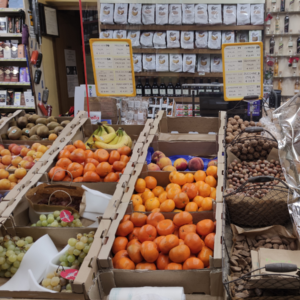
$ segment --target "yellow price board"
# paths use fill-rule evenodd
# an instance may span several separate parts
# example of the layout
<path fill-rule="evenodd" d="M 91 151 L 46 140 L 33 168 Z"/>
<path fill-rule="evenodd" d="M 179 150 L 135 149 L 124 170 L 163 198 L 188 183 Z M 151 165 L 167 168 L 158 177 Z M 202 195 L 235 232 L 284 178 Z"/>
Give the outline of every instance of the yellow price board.
<path fill-rule="evenodd" d="M 136 96 L 134 67 L 131 40 L 129 39 L 90 39 L 90 45 L 94 77 L 97 96 L 121 96 L 132 97 Z"/>
<path fill-rule="evenodd" d="M 224 101 L 236 101 L 241 100 L 246 96 L 251 96 L 256 95 L 261 99 L 263 95 L 263 42 L 253 42 L 249 43 L 222 44 L 223 79 L 224 95 Z"/>

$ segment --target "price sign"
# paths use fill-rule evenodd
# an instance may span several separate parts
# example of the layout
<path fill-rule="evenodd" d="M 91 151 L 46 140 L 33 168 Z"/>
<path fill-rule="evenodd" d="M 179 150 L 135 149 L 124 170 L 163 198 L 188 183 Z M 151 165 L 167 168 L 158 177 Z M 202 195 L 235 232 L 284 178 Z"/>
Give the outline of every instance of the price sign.
<path fill-rule="evenodd" d="M 135 84 L 135 80 L 133 59 L 131 41 L 130 39 L 90 39 L 90 46 L 92 58 L 93 70 L 96 90 L 97 96 L 123 96 L 132 97 L 136 95 Z"/>
<path fill-rule="evenodd" d="M 256 42 L 252 43 L 246 43 L 224 44 L 222 46 L 223 79 L 224 93 L 224 97 L 225 101 L 236 101 L 241 100 L 246 96 L 258 95 L 259 97 L 263 97 L 263 46 L 262 42 Z"/>

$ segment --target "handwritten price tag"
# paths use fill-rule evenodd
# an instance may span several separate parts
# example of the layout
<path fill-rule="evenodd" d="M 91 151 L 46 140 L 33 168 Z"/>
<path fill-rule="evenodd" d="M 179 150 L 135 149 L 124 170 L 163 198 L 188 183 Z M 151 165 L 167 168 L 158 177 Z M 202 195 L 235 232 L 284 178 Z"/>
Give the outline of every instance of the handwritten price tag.
<path fill-rule="evenodd" d="M 74 216 L 72 215 L 71 214 L 69 211 L 65 210 L 63 210 L 60 214 L 61 221 L 68 223 L 72 222 L 74 220 Z"/>
<path fill-rule="evenodd" d="M 78 273 L 78 270 L 74 269 L 69 269 L 64 271 L 63 271 L 60 273 L 61 277 L 62 277 L 68 280 L 72 280 L 74 281 Z"/>

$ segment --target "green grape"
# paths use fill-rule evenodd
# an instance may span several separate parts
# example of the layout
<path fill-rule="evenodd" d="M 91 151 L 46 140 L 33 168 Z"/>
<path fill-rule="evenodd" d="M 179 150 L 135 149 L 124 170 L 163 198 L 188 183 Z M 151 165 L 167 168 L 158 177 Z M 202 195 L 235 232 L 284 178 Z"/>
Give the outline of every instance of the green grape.
<path fill-rule="evenodd" d="M 53 290 L 59 292 L 61 291 L 61 285 L 58 285 L 54 287 L 53 286 Z"/>
<path fill-rule="evenodd" d="M 50 224 L 54 222 L 54 217 L 50 217 L 52 218 L 48 217 L 47 221 L 49 225 Z"/>
<path fill-rule="evenodd" d="M 88 242 L 88 238 L 85 236 L 84 236 L 79 240 L 84 243 L 84 244 Z"/>
<path fill-rule="evenodd" d="M 0 265 L 1 265 L 5 262 L 5 258 L 4 257 L 0 257 Z"/>
<path fill-rule="evenodd" d="M 78 258 L 78 262 L 81 263 L 83 262 L 83 258 L 79 257 Z"/>
<path fill-rule="evenodd" d="M 58 227 L 62 227 L 62 225 L 60 224 L 58 224 Z"/>
<path fill-rule="evenodd" d="M 62 220 L 61 225 L 63 227 L 67 227 L 68 223 L 67 222 L 63 222 Z"/>
<path fill-rule="evenodd" d="M 8 272 L 5 272 L 5 277 L 9 278 L 9 277 L 13 276 L 12 275 L 10 271 L 6 271 Z"/>
<path fill-rule="evenodd" d="M 11 267 L 10 271 L 13 275 L 14 274 L 17 272 L 17 268 L 13 267 Z"/>
<path fill-rule="evenodd" d="M 47 220 L 47 217 L 46 216 L 42 214 L 43 215 L 40 215 L 39 219 L 41 220 L 39 221 L 43 221 Z"/>
<path fill-rule="evenodd" d="M 69 248 L 67 252 L 69 255 L 72 255 L 75 248 L 76 247 L 69 247 Z"/>
<path fill-rule="evenodd" d="M 1 266 L 1 269 L 4 270 L 8 269 L 10 265 L 5 261 Z"/>
<path fill-rule="evenodd" d="M 4 249 L 1 245 L 0 247 L 0 252 L 1 254 L 4 250 Z"/>
<path fill-rule="evenodd" d="M 39 220 L 36 224 L 39 228 L 40 227 L 42 226 L 42 221 Z"/>
<path fill-rule="evenodd" d="M 24 253 L 20 253 L 19 255 L 18 253 L 17 259 L 18 261 L 22 261 L 23 257 L 24 257 Z"/>
<path fill-rule="evenodd" d="M 14 262 L 17 260 L 17 255 L 12 255 L 10 256 L 9 256 L 8 260 L 13 263 Z"/>
<path fill-rule="evenodd" d="M 90 248 L 90 246 L 85 246 L 83 250 L 83 252 L 87 254 Z"/>
<path fill-rule="evenodd" d="M 62 262 L 65 262 L 67 260 L 67 256 L 68 255 L 64 254 L 58 259 Z"/>
<path fill-rule="evenodd" d="M 33 238 L 31 236 L 27 236 L 25 239 L 25 242 L 26 240 L 29 244 L 33 243 Z"/>
<path fill-rule="evenodd" d="M 60 281 L 59 277 L 56 277 L 56 276 L 52 278 L 51 281 L 51 286 L 55 287 L 56 286 L 58 285 Z"/>
<path fill-rule="evenodd" d="M 68 267 L 68 264 L 64 261 L 59 264 L 64 267 Z"/>
<path fill-rule="evenodd" d="M 48 273 L 46 278 L 53 279 L 51 278 L 55 277 L 55 275 L 53 271 L 52 273 Z"/>
<path fill-rule="evenodd" d="M 80 240 L 81 239 L 83 235 L 81 234 L 77 234 L 76 238 L 78 239 L 76 240 Z"/>
<path fill-rule="evenodd" d="M 58 227 L 58 223 L 55 219 L 55 221 L 53 221 L 53 224 L 52 222 L 50 226 L 53 227 Z"/>
<path fill-rule="evenodd" d="M 57 216 L 56 221 L 61 222 L 61 218 L 59 216 L 58 218 Z"/>
<path fill-rule="evenodd" d="M 45 278 L 44 280 L 43 278 L 42 285 L 42 286 L 47 287 L 49 284 L 50 286 L 51 280 L 50 278 Z"/>
<path fill-rule="evenodd" d="M 73 251 L 73 255 L 78 256 L 80 256 L 78 255 L 82 252 L 80 250 L 76 249 Z"/>
<path fill-rule="evenodd" d="M 8 246 L 7 250 L 15 250 L 15 245 L 11 245 L 9 246 Z"/>
<path fill-rule="evenodd" d="M 6 256 L 9 257 L 9 256 L 14 254 L 14 251 L 13 250 L 9 250 L 6 252 Z"/>
<path fill-rule="evenodd" d="M 6 250 L 5 252 L 1 252 L 0 255 L 0 257 L 5 257 L 6 255 Z"/>
<path fill-rule="evenodd" d="M 29 249 L 33 244 L 27 244 L 29 245 L 25 245 L 25 250 L 28 251 Z"/>
<path fill-rule="evenodd" d="M 7 242 L 9 241 L 5 242 L 4 243 L 4 247 L 7 248 L 10 244 Z"/>
<path fill-rule="evenodd" d="M 71 284 L 67 284 L 66 286 L 66 290 L 72 290 Z"/>
<path fill-rule="evenodd" d="M 77 213 L 75 213 L 73 214 L 74 218 L 75 219 L 79 219 L 80 217 L 81 216 Z"/>
<path fill-rule="evenodd" d="M 75 256 L 73 255 L 68 255 L 68 259 L 67 257 L 68 261 L 69 262 L 71 263 L 75 261 Z"/>
<path fill-rule="evenodd" d="M 76 249 L 81 250 L 84 248 L 84 243 L 80 242 L 77 242 L 75 246 Z"/>
<path fill-rule="evenodd" d="M 94 238 L 90 237 L 88 239 L 88 243 L 91 244 L 93 242 Z"/>
<path fill-rule="evenodd" d="M 46 287 L 46 288 L 50 290 L 53 290 L 53 287 L 51 285 L 51 284 Z"/>
<path fill-rule="evenodd" d="M 90 231 L 88 235 L 90 237 L 94 237 L 95 232 L 94 231 Z"/>
<path fill-rule="evenodd" d="M 73 246 L 77 245 L 77 240 L 75 238 L 70 238 L 68 241 L 68 243 L 71 247 L 75 247 Z"/>
<path fill-rule="evenodd" d="M 12 262 L 7 258 L 5 262 L 9 265 L 12 265 L 14 263 Z"/>
<path fill-rule="evenodd" d="M 60 216 L 60 211 L 54 211 L 53 216 L 56 218 Z"/>
<path fill-rule="evenodd" d="M 43 220 L 42 223 L 42 227 L 47 227 L 48 223 L 46 220 Z"/>
<path fill-rule="evenodd" d="M 15 255 L 17 255 L 21 253 L 21 251 L 15 251 Z"/>
<path fill-rule="evenodd" d="M 13 264 L 13 265 L 15 268 L 19 268 L 20 264 L 20 261 L 16 260 Z"/>
<path fill-rule="evenodd" d="M 75 226 L 72 222 L 70 226 L 71 227 L 75 227 Z"/>
<path fill-rule="evenodd" d="M 85 259 L 84 258 L 86 257 L 86 253 L 82 252 L 81 252 L 79 256 L 79 258 Z"/>
<path fill-rule="evenodd" d="M 79 264 L 80 264 L 78 260 L 76 259 L 73 263 L 74 266 L 79 266 Z"/>
<path fill-rule="evenodd" d="M 22 250 L 18 247 L 15 247 L 14 251 L 17 252 L 15 251 L 20 251 Z"/>
<path fill-rule="evenodd" d="M 4 271 L 0 271 L 0 277 L 3 278 L 5 273 Z"/>
<path fill-rule="evenodd" d="M 54 218 L 54 215 L 53 214 L 49 214 L 48 216 L 48 220 L 50 218 Z"/>
<path fill-rule="evenodd" d="M 24 246 L 28 244 L 28 242 L 24 240 Z"/>
<path fill-rule="evenodd" d="M 36 227 L 37 225 L 36 224 L 32 224 L 31 227 Z"/>

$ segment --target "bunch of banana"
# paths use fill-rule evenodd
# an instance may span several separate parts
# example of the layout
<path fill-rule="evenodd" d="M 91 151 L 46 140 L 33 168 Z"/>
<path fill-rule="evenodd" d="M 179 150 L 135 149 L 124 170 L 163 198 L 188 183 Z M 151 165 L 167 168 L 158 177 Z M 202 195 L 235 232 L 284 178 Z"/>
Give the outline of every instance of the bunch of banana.
<path fill-rule="evenodd" d="M 90 143 L 88 143 L 88 146 L 92 148 L 96 147 L 98 149 L 117 149 L 123 146 L 127 146 L 131 148 L 132 144 L 132 140 L 131 139 L 126 133 L 123 129 L 119 128 L 117 132 L 113 132 L 106 134 L 108 135 L 101 136 L 97 135 L 93 135 L 93 141 Z"/>

